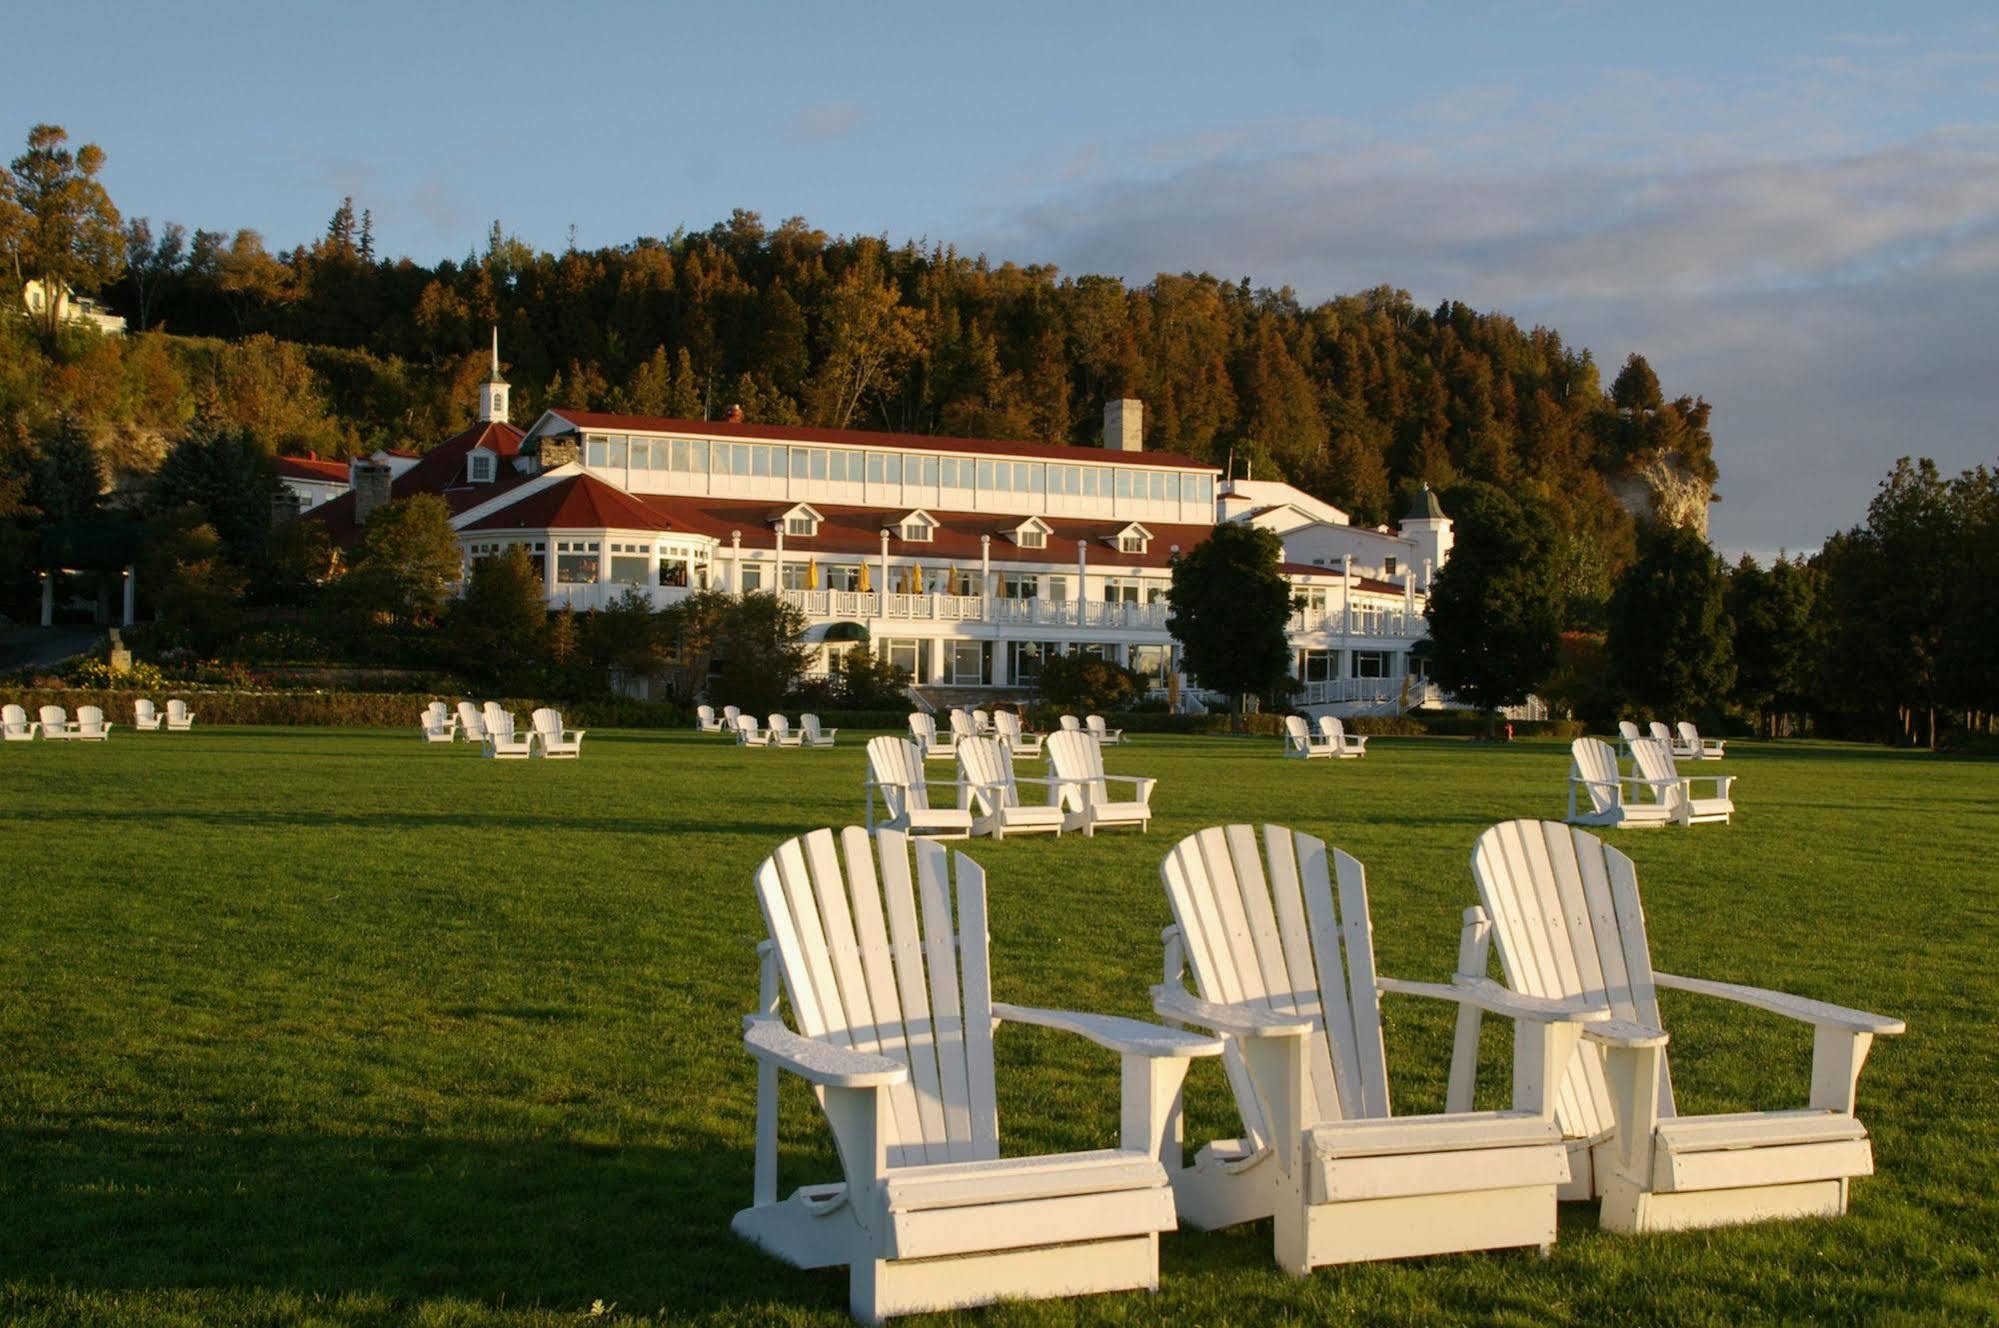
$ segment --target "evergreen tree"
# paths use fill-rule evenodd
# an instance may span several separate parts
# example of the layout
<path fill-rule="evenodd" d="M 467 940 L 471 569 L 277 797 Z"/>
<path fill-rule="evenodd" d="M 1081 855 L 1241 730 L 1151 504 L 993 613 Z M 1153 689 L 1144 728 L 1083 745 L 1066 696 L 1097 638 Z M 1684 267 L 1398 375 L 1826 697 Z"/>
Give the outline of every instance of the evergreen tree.
<path fill-rule="evenodd" d="M 1668 720 L 1718 708 L 1727 697 L 1736 679 L 1732 625 L 1728 615 L 1726 574 L 1719 559 L 1699 535 L 1682 527 L 1661 527 L 1647 536 L 1636 559 L 1621 576 L 1609 604 L 1607 646 L 1619 683 L 1628 697 Z"/>
<path fill-rule="evenodd" d="M 1767 737 L 1778 737 L 1785 719 L 1802 715 L 1815 707 L 1815 681 L 1820 644 L 1816 620 L 1818 575 L 1805 561 L 1779 558 L 1767 570 L 1746 553 L 1728 578 L 1727 605 L 1733 628 L 1733 645 L 1737 671 L 1731 699 L 1757 716 L 1758 730 Z"/>
<path fill-rule="evenodd" d="M 247 432 L 230 426 L 215 415 L 212 399 L 204 413 L 197 415 L 186 438 L 170 447 L 154 479 L 150 504 L 157 512 L 189 507 L 196 509 L 221 538 L 226 555 L 239 566 L 247 567 L 257 560 L 268 543 L 273 499 L 281 489 L 269 454 L 252 442 Z"/>
<path fill-rule="evenodd" d="M 476 559 L 462 595 L 451 607 L 445 623 L 459 668 L 469 675 L 505 687 L 519 683 L 529 671 L 548 657 L 550 622 L 542 581 L 523 545 L 511 545 L 501 556 Z"/>
<path fill-rule="evenodd" d="M 340 581 L 342 597 L 350 607 L 366 615 L 398 624 L 425 625 L 435 622 L 462 573 L 462 555 L 447 503 L 434 494 L 419 494 L 381 506 L 369 516 L 354 565 Z"/>
<path fill-rule="evenodd" d="M 1279 571 L 1283 544 L 1272 531 L 1244 524 L 1216 525 L 1210 537 L 1173 561 L 1168 600 L 1171 612 L 1166 626 L 1180 645 L 1183 668 L 1204 687 L 1231 695 L 1235 728 L 1241 729 L 1244 697 L 1276 689 L 1288 677 L 1291 656 L 1286 631 L 1293 609 L 1289 586 Z"/>
<path fill-rule="evenodd" d="M 57 417 L 52 428 L 38 440 L 39 457 L 28 499 L 47 522 L 73 521 L 93 516 L 101 510 L 105 473 L 95 445 L 75 415 L 66 412 Z"/>
<path fill-rule="evenodd" d="M 1433 581 L 1427 612 L 1432 646 L 1433 676 L 1440 687 L 1486 713 L 1488 737 L 1495 733 L 1499 709 L 1523 702 L 1557 668 L 1562 614 L 1548 559 L 1554 535 L 1546 516 L 1533 506 L 1524 506 L 1493 486 L 1475 482 L 1454 488 L 1442 500 L 1454 519 L 1454 543 L 1450 559 Z"/>

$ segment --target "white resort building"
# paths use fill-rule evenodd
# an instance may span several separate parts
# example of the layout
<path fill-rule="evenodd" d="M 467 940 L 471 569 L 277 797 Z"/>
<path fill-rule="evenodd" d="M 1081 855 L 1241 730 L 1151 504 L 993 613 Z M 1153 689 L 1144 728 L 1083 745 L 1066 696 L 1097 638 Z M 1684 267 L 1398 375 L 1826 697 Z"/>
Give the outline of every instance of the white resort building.
<path fill-rule="evenodd" d="M 383 452 L 352 463 L 352 491 L 313 510 L 337 541 L 351 541 L 376 506 L 421 492 L 446 499 L 469 563 L 523 545 L 543 577 L 551 604 L 597 609 L 634 590 L 660 607 L 701 588 L 776 592 L 806 614 L 820 669 L 837 652 L 867 646 L 909 671 L 919 687 L 958 696 L 1001 696 L 1030 686 L 1050 653 L 1093 652 L 1139 671 L 1165 691 L 1178 651 L 1165 626 L 1171 559 L 1207 538 L 1217 521 L 1243 521 L 1274 530 L 1285 548 L 1283 571 L 1303 605 L 1289 626 L 1302 703 L 1345 711 L 1392 711 L 1435 702 L 1422 651 L 1428 583 L 1451 553 L 1452 525 L 1427 489 L 1397 529 L 1356 526 L 1339 510 L 1286 484 L 1225 479 L 1211 463 L 1141 448 L 1142 403 L 1128 399 L 1106 404 L 1101 448 L 550 410 L 523 430 L 511 423 L 496 352 L 475 425 L 417 458 Z"/>

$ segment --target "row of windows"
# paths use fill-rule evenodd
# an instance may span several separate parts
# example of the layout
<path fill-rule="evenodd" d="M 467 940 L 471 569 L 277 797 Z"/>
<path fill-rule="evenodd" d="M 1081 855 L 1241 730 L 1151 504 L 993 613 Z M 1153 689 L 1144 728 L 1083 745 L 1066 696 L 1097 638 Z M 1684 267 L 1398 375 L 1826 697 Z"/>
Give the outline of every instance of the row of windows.
<path fill-rule="evenodd" d="M 1306 683 L 1329 681 L 1339 676 L 1340 650 L 1307 649 L 1299 652 L 1299 678 Z M 1355 678 L 1386 678 L 1394 676 L 1394 653 L 1383 651 L 1348 651 L 1349 669 L 1347 676 Z"/>
<path fill-rule="evenodd" d="M 1126 468 L 900 454 L 775 445 L 650 439 L 595 434 L 586 436 L 585 459 L 590 467 L 766 478 L 790 478 L 832 483 L 903 484 L 994 493 L 1045 494 L 1213 504 L 1212 476 Z"/>

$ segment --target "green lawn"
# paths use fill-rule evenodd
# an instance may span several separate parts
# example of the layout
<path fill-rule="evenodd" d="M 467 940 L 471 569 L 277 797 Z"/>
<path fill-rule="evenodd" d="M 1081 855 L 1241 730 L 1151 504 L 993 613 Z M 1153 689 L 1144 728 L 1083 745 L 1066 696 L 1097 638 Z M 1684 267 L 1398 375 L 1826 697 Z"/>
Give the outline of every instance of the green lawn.
<path fill-rule="evenodd" d="M 404 733 L 199 728 L 189 735 L 116 733 L 108 746 L 8 744 L 0 762 L 0 1321 L 285 1324 L 577 1322 L 599 1299 L 620 1318 L 722 1323 L 844 1323 L 845 1273 L 792 1271 L 732 1238 L 729 1216 L 749 1199 L 755 1080 L 738 1029 L 756 994 L 754 864 L 786 835 L 861 819 L 859 734 L 831 752 L 751 752 L 691 734 L 593 733 L 580 763 L 493 763 Z M 993 1322 L 1661 1324 L 1999 1322 L 1999 765 L 1835 745 L 1734 745 L 1723 769 L 1740 775 L 1736 825 L 1622 835 L 1640 868 L 1659 967 L 1765 985 L 1906 1017 L 1909 1035 L 1879 1041 L 1860 1087 L 1879 1174 L 1856 1184 L 1849 1218 L 1664 1237 L 1602 1235 L 1589 1208 L 1569 1210 L 1552 1260 L 1519 1252 L 1331 1269 L 1294 1281 L 1271 1266 L 1269 1224 L 1165 1240 L 1161 1292 L 1000 1308 L 964 1318 Z M 1159 776 L 1154 832 L 972 845 L 990 871 L 997 997 L 1143 1016 L 1168 913 L 1157 858 L 1181 834 L 1218 821 L 1277 819 L 1327 837 L 1368 864 L 1382 971 L 1439 980 L 1451 971 L 1474 836 L 1495 819 L 1561 813 L 1565 747 L 1380 738 L 1365 762 L 1280 762 L 1275 740 L 1147 738 L 1110 754 L 1112 770 Z M 1742 1008 L 1664 992 L 1683 1111 L 1802 1105 L 1810 1032 Z M 1061 1034 L 1007 1028 L 999 1038 L 1002 1147 L 1010 1153 L 1104 1147 L 1117 1136 L 1116 1060 Z M 1398 1111 L 1441 1109 L 1450 1013 L 1391 997 L 1388 1051 Z M 816 1108 L 797 1084 L 787 1086 L 783 1186 L 838 1175 Z M 1190 1081 L 1190 1140 L 1233 1130 L 1221 1073 L 1209 1062 Z M 1504 1084 L 1506 1037 L 1490 1028 L 1484 1083 Z"/>

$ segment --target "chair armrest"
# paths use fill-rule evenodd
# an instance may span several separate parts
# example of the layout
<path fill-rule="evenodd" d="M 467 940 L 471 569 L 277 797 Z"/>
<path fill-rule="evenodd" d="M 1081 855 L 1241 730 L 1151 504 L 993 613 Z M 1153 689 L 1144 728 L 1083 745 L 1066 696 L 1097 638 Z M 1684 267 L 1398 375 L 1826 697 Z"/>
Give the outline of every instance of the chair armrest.
<path fill-rule="evenodd" d="M 1836 1028 L 1857 1033 L 1896 1035 L 1906 1031 L 1905 1021 L 1779 992 L 1738 984 L 1654 972 L 1656 986 L 1729 1000 L 1817 1026 Z"/>
<path fill-rule="evenodd" d="M 1484 977 L 1455 979 L 1450 985 L 1376 977 L 1376 988 L 1383 992 L 1432 998 L 1470 1005 L 1487 1012 L 1516 1019 L 1586 1023 L 1599 1023 L 1612 1019 L 1611 1011 L 1605 1007 L 1589 1005 L 1579 998 L 1553 999 L 1519 994 Z"/>
<path fill-rule="evenodd" d="M 994 1002 L 991 1008 L 996 1020 L 1016 1022 L 1074 1033 L 1112 1051 L 1155 1058 L 1188 1058 L 1220 1055 L 1224 1047 L 1221 1040 L 1133 1019 L 1090 1013 L 1052 1010 Z"/>
<path fill-rule="evenodd" d="M 1157 781 L 1157 777 L 1144 777 L 1120 775 L 1107 775 L 1100 782 L 1116 781 L 1131 783 L 1134 787 L 1136 800 L 1149 803 L 1150 794 Z"/>
<path fill-rule="evenodd" d="M 755 1014 L 744 1016 L 744 1045 L 751 1056 L 799 1075 L 815 1085 L 844 1088 L 872 1088 L 902 1083 L 908 1079 L 908 1067 L 892 1058 L 859 1052 L 825 1041 L 796 1034 L 775 1017 Z"/>
<path fill-rule="evenodd" d="M 1313 1030 L 1313 1020 L 1308 1016 L 1279 1014 L 1264 1007 L 1241 1004 L 1217 1004 L 1202 1000 L 1183 988 L 1162 984 L 1152 988 L 1153 1008 L 1160 1016 L 1178 1019 L 1222 1033 L 1242 1037 L 1280 1036 L 1304 1036 Z"/>
<path fill-rule="evenodd" d="M 1023 784 L 1031 783 L 1047 786 L 1059 785 L 1069 781 L 1065 781 L 1052 777 L 1040 777 L 1015 775 L 1015 782 Z"/>
<path fill-rule="evenodd" d="M 1642 1049 L 1666 1046 L 1670 1036 L 1664 1031 L 1634 1022 L 1614 1018 L 1583 1025 L 1582 1031 L 1585 1038 L 1605 1046 L 1615 1048 Z"/>

